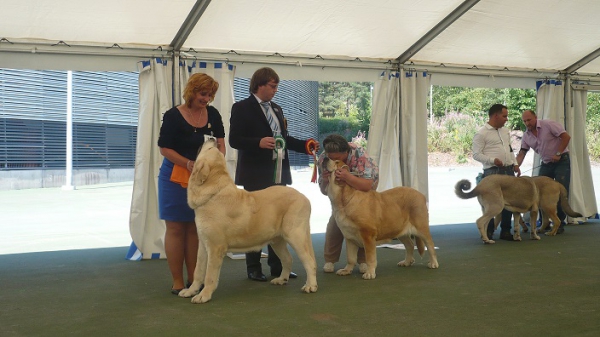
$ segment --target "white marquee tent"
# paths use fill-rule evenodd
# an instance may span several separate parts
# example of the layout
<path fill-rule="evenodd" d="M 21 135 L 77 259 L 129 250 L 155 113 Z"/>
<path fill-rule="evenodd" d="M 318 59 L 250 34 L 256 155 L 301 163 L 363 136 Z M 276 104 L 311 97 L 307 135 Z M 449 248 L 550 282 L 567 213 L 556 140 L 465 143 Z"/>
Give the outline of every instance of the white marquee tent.
<path fill-rule="evenodd" d="M 373 116 L 370 135 L 379 139 L 368 148 L 387 174 L 381 178 L 383 188 L 400 185 L 412 186 L 427 194 L 426 121 L 426 95 L 430 84 L 466 86 L 538 88 L 538 115 L 563 122 L 573 138 L 570 148 L 573 159 L 572 203 L 587 216 L 596 216 L 597 210 L 584 131 L 587 90 L 598 90 L 600 82 L 600 0 L 257 0 L 179 0 L 77 1 L 3 0 L 0 6 L 0 68 L 117 71 L 140 71 L 140 131 L 137 139 L 144 139 L 147 147 L 138 148 L 131 227 L 134 240 L 143 258 L 161 255 L 160 226 L 151 205 L 159 156 L 154 146 L 161 113 L 179 100 L 179 89 L 191 72 L 206 71 L 219 78 L 222 88 L 216 102 L 226 121 L 232 101 L 232 76 L 249 77 L 254 70 L 263 65 L 272 66 L 283 79 L 375 82 Z M 229 161 L 235 161 L 235 156 L 228 154 Z"/>

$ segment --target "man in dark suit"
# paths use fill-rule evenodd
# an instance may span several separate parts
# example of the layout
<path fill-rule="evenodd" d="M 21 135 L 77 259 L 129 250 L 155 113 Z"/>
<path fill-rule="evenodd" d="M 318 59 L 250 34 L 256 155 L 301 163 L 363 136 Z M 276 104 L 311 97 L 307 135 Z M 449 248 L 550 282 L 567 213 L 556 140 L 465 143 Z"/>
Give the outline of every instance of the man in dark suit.
<path fill-rule="evenodd" d="M 278 89 L 279 77 L 273 69 L 267 67 L 256 70 L 250 81 L 250 96 L 246 99 L 233 104 L 231 113 L 229 139 L 230 146 L 238 150 L 238 158 L 235 179 L 236 185 L 241 185 L 246 191 L 254 191 L 277 185 L 286 185 L 292 183 L 288 152 L 288 149 L 298 152 L 309 154 L 308 142 L 312 141 L 314 145 L 314 152 L 318 151 L 318 142 L 311 139 L 305 140 L 299 140 L 289 135 L 287 129 L 287 123 L 280 106 L 271 101 Z M 267 280 L 262 271 L 260 259 L 261 251 L 246 253 L 246 261 L 248 278 L 252 280 L 261 281 Z M 269 244 L 268 249 L 268 263 L 272 276 L 278 277 L 282 272 L 281 262 Z M 289 278 L 296 278 L 297 274 L 291 273 Z"/>

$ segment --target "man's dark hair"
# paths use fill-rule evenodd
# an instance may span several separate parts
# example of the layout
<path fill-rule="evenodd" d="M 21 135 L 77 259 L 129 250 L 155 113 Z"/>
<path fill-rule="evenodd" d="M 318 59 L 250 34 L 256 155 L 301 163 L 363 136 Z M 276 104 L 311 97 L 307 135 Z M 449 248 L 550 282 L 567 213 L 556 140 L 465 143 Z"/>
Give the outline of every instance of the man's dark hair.
<path fill-rule="evenodd" d="M 494 104 L 489 108 L 488 115 L 490 117 L 495 114 L 500 112 L 504 109 L 508 109 L 507 108 L 505 105 L 501 104 Z"/>
<path fill-rule="evenodd" d="M 328 136 L 323 140 L 323 148 L 326 153 L 341 153 L 350 151 L 350 147 L 347 140 L 342 136 L 338 134 L 332 134 Z"/>
<path fill-rule="evenodd" d="M 249 88 L 251 93 L 255 93 L 258 91 L 258 87 L 265 85 L 272 80 L 279 84 L 280 80 L 278 75 L 272 68 L 266 67 L 259 69 L 255 71 L 251 79 Z"/>

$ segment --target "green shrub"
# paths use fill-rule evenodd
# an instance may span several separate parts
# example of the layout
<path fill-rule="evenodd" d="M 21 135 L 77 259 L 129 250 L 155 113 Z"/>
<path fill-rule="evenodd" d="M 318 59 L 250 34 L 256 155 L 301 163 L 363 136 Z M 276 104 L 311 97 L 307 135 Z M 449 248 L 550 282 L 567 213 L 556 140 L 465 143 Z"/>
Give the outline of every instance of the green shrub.
<path fill-rule="evenodd" d="M 357 135 L 361 132 L 361 122 L 357 120 L 352 118 L 338 117 L 319 117 L 319 142 L 322 143 L 322 141 L 327 135 L 335 133 L 341 135 L 346 138 L 349 142 Z M 366 139 L 366 131 L 364 137 Z"/>
<path fill-rule="evenodd" d="M 455 155 L 458 162 L 462 163 L 466 162 L 468 157 L 470 157 L 472 149 L 472 141 L 474 136 L 477 131 L 485 122 L 482 117 L 477 117 L 465 114 L 457 113 L 450 113 L 445 116 L 438 119 L 435 122 L 428 125 L 428 152 L 434 152 L 451 153 Z"/>

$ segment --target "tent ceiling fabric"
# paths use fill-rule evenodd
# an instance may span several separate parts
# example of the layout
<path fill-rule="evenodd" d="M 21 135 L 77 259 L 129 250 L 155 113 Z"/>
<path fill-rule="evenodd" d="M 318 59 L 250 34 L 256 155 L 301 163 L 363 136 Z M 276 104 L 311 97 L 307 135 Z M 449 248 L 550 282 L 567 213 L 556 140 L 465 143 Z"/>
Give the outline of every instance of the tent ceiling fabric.
<path fill-rule="evenodd" d="M 266 0 L 252 1 L 230 0 L 200 0 L 209 4 L 180 50 L 221 55 L 233 50 L 240 54 L 264 57 L 269 64 L 267 56 L 277 53 L 287 57 L 314 58 L 318 55 L 327 60 L 360 60 L 380 61 L 395 60 L 460 5 L 464 0 Z M 414 54 L 407 64 L 449 65 L 466 68 L 474 66 L 516 70 L 562 71 L 600 48 L 600 0 L 480 0 L 447 28 Z M 96 46 L 99 50 L 95 55 L 115 44 L 125 48 L 153 49 L 160 47 L 166 51 L 197 1 L 191 0 L 158 1 L 154 0 L 101 1 L 73 0 L 2 0 L 0 17 L 0 67 L 17 62 L 2 62 L 13 54 L 18 45 L 39 44 L 49 46 L 61 41 L 72 46 Z M 580 74 L 594 75 L 600 73 L 600 60 L 596 59 L 576 70 Z M 22 62 L 31 62 L 29 57 Z"/>

